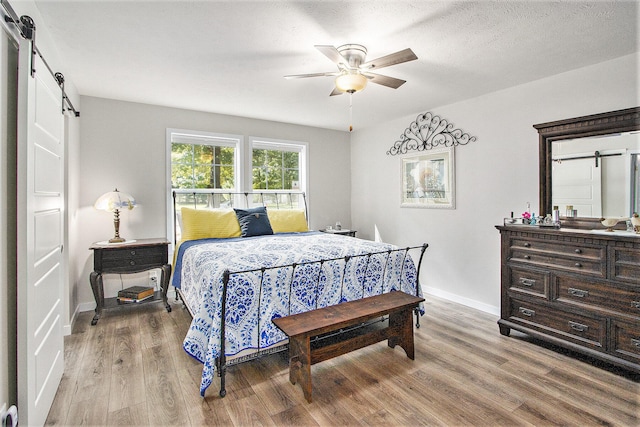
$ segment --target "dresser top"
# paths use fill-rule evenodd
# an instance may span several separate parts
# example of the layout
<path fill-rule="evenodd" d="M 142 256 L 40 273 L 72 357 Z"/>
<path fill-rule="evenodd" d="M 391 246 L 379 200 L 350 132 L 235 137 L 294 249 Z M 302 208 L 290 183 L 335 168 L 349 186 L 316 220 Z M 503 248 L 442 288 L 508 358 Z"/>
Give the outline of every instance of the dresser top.
<path fill-rule="evenodd" d="M 497 225 L 496 228 L 501 231 L 520 232 L 557 235 L 572 236 L 586 238 L 592 238 L 617 241 L 624 240 L 636 243 L 640 243 L 640 234 L 635 233 L 622 230 L 616 230 L 612 232 L 609 232 L 603 229 L 597 229 L 591 230 L 571 228 L 556 228 L 525 225 Z"/>

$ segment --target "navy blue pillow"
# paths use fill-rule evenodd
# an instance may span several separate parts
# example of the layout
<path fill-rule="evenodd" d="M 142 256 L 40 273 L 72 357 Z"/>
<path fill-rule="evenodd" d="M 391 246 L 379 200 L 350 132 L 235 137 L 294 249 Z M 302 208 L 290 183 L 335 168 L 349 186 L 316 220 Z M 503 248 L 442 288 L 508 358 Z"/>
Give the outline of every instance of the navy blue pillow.
<path fill-rule="evenodd" d="M 234 209 L 240 225 L 242 237 L 247 237 L 265 235 L 272 235 L 273 231 L 267 215 L 266 207 L 262 206 L 260 207 L 245 209 Z"/>

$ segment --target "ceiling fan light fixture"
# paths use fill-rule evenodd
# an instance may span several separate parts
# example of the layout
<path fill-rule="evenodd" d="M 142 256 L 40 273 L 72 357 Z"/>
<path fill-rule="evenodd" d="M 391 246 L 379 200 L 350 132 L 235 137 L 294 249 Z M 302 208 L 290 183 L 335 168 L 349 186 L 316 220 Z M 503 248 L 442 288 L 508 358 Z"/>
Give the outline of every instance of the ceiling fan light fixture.
<path fill-rule="evenodd" d="M 359 73 L 344 73 L 335 78 L 335 83 L 336 87 L 341 91 L 345 92 L 352 93 L 358 92 L 362 90 L 366 87 L 368 79 L 363 75 Z"/>

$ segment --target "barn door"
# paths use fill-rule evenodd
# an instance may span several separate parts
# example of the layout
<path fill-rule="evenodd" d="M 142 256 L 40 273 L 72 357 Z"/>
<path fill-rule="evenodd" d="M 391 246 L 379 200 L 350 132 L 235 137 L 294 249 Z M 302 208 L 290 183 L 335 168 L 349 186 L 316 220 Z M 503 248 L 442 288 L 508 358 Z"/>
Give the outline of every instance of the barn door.
<path fill-rule="evenodd" d="M 64 117 L 61 110 L 61 90 L 52 76 L 35 55 L 32 63 L 32 47 L 29 40 L 21 40 L 19 49 L 17 182 L 18 186 L 17 222 L 18 296 L 17 320 L 18 340 L 18 397 L 19 419 L 21 425 L 39 426 L 44 424 L 61 379 L 64 367 L 62 314 L 63 306 L 63 274 L 64 192 Z M 32 66 L 36 71 L 32 75 Z"/>
<path fill-rule="evenodd" d="M 560 212 L 564 214 L 566 205 L 572 205 L 578 212 L 578 217 L 598 217 L 602 216 L 602 180 L 601 175 L 602 167 L 596 167 L 593 157 L 587 159 L 569 159 L 558 162 L 554 162 L 552 172 L 553 193 L 552 194 L 552 204 L 559 207 Z"/>

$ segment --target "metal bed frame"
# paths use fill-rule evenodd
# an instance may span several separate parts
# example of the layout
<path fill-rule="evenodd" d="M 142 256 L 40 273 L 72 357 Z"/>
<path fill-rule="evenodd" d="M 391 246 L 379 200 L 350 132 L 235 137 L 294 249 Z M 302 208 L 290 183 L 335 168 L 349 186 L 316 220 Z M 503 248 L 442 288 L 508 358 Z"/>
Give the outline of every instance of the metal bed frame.
<path fill-rule="evenodd" d="M 269 267 L 265 267 L 236 271 L 225 270 L 223 274 L 223 286 L 221 298 L 223 302 L 221 316 L 220 356 L 216 359 L 215 363 L 220 381 L 219 397 L 224 397 L 226 393 L 226 385 L 225 376 L 227 367 L 235 365 L 267 355 L 283 351 L 288 349 L 288 344 L 278 345 L 264 349 L 260 347 L 260 339 L 258 339 L 258 348 L 255 352 L 228 360 L 225 354 L 225 322 L 227 311 L 227 296 L 229 281 L 232 276 L 248 273 L 261 273 L 258 299 L 262 293 L 262 281 L 266 272 L 270 270 L 291 268 L 291 280 L 288 285 L 290 295 L 295 276 L 295 269 L 307 265 L 319 264 L 319 270 L 316 283 L 316 307 L 318 299 L 318 285 L 322 276 L 322 267 L 324 263 L 334 261 L 344 261 L 344 266 L 341 287 L 342 294 L 348 264 L 357 259 L 366 257 L 365 272 L 368 268 L 372 256 L 386 256 L 382 275 L 383 279 L 391 256 L 394 252 L 404 252 L 400 274 L 400 285 L 402 285 L 402 274 L 404 270 L 405 262 L 410 250 L 420 250 L 416 274 L 415 293 L 418 297 L 420 292 L 419 280 L 424 254 L 429 245 L 425 243 L 418 246 L 385 250 L 363 254 L 301 262 Z M 259 196 L 262 205 L 267 205 L 266 197 L 286 197 L 289 201 L 288 206 L 293 207 L 292 195 L 301 196 L 304 204 L 305 216 L 308 220 L 306 198 L 303 192 L 256 192 L 252 193 L 222 192 L 198 192 L 173 190 L 174 208 L 174 219 L 177 224 L 176 199 L 176 193 L 187 194 L 223 195 L 228 197 L 227 201 L 237 201 L 237 196 L 244 197 L 244 207 L 251 207 L 249 196 Z M 367 327 L 375 323 L 387 321 L 386 317 L 347 330 L 343 330 L 326 336 L 316 337 L 315 341 L 326 339 L 360 328 Z M 420 327 L 418 306 L 414 310 L 416 317 L 416 328 Z M 191 310 L 185 303 L 184 298 L 180 295 L 184 305 L 193 317 Z M 174 225 L 174 243 L 177 235 L 175 223 Z M 258 319 L 258 337 L 260 334 L 260 319 Z M 180 292 L 176 288 L 176 301 Z M 364 279 L 362 284 L 364 296 L 365 284 Z M 280 204 L 276 202 L 276 208 L 281 209 Z M 214 202 L 212 207 L 217 207 Z M 232 202 L 228 206 L 233 206 Z"/>

